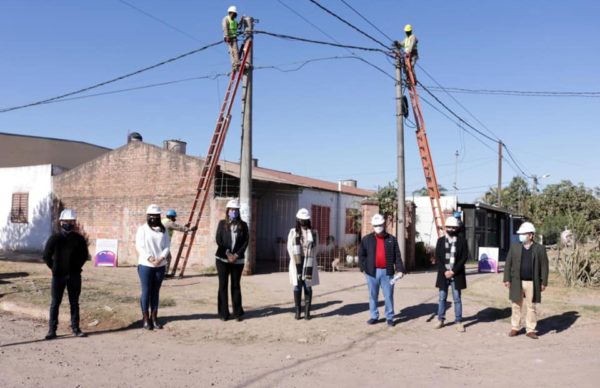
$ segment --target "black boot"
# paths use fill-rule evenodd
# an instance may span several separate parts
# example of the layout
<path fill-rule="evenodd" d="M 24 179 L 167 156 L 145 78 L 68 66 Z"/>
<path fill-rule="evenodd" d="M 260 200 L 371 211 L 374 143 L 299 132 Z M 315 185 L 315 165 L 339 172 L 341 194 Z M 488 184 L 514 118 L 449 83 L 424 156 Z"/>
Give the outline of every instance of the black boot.
<path fill-rule="evenodd" d="M 307 290 L 305 290 L 305 320 L 310 320 L 311 318 L 310 313 L 312 298 L 312 289 L 310 288 Z"/>
<path fill-rule="evenodd" d="M 144 312 L 143 315 L 143 329 L 148 330 L 152 330 L 153 328 L 151 323 L 150 322 L 149 316 L 147 312 Z"/>
<path fill-rule="evenodd" d="M 297 290 L 299 291 L 294 291 L 295 312 L 295 319 L 298 320 L 300 319 L 301 315 L 301 290 Z"/>
<path fill-rule="evenodd" d="M 46 340 L 51 340 L 57 338 L 56 329 L 51 327 L 45 337 Z"/>
<path fill-rule="evenodd" d="M 157 317 L 157 310 L 151 312 L 151 314 L 152 324 L 155 329 L 163 329 L 163 325 L 158 322 Z"/>

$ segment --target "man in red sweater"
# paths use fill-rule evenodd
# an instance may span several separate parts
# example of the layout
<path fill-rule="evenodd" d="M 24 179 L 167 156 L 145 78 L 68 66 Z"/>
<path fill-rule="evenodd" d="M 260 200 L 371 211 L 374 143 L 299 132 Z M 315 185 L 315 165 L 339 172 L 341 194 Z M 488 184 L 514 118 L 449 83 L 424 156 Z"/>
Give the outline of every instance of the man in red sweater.
<path fill-rule="evenodd" d="M 360 244 L 359 253 L 360 272 L 364 272 L 369 291 L 369 297 L 370 319 L 366 322 L 371 325 L 377 323 L 379 319 L 379 312 L 377 306 L 380 287 L 383 292 L 385 304 L 385 316 L 388 327 L 394 326 L 393 316 L 394 318 L 393 286 L 390 282 L 393 278 L 395 273 L 403 274 L 404 269 L 397 241 L 395 237 L 385 231 L 385 219 L 381 214 L 377 214 L 372 217 L 371 223 L 373 227 L 373 232 L 363 237 Z"/>

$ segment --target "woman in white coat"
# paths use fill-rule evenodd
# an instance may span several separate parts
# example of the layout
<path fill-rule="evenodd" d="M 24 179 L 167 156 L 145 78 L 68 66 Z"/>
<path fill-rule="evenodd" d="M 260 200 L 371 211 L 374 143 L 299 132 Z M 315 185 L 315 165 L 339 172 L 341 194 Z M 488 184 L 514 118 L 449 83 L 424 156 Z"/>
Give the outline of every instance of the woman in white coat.
<path fill-rule="evenodd" d="M 295 319 L 300 319 L 301 315 L 301 299 L 302 289 L 304 289 L 305 299 L 305 319 L 309 321 L 312 298 L 312 286 L 318 285 L 319 281 L 316 254 L 318 243 L 318 238 L 317 231 L 312 229 L 310 219 L 310 214 L 307 209 L 303 208 L 297 212 L 296 218 L 296 226 L 290 230 L 287 241 L 287 249 L 290 257 L 289 270 L 290 283 L 294 286 Z"/>
<path fill-rule="evenodd" d="M 157 320 L 157 314 L 159 302 L 159 293 L 162 282 L 165 276 L 166 266 L 170 243 L 169 236 L 161 222 L 161 209 L 156 205 L 153 204 L 147 207 L 146 218 L 146 223 L 139 226 L 136 235 L 136 247 L 138 254 L 138 266 L 137 268 L 141 286 L 141 294 L 140 301 L 143 318 L 143 328 L 148 330 L 157 329 L 162 329 L 162 325 Z"/>

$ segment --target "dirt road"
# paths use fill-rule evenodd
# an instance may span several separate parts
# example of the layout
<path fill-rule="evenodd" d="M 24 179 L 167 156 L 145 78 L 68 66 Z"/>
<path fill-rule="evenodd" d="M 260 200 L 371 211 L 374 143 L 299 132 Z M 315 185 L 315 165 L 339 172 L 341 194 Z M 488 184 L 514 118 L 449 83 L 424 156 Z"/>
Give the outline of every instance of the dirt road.
<path fill-rule="evenodd" d="M 398 283 L 395 290 L 396 326 L 390 329 L 383 323 L 368 327 L 368 298 L 363 276 L 360 272 L 321 273 L 322 286 L 315 287 L 313 320 L 294 321 L 292 310 L 292 295 L 286 272 L 242 278 L 244 304 L 247 315 L 244 321 L 221 322 L 216 317 L 216 276 L 192 276 L 183 280 L 169 280 L 163 285 L 162 296 L 169 306 L 161 309 L 160 314 L 166 324 L 164 330 L 148 332 L 140 329 L 137 304 L 138 282 L 134 268 L 104 269 L 85 267 L 82 299 L 83 317 L 82 328 L 90 334 L 87 338 L 74 338 L 68 334 L 68 319 L 62 319 L 57 340 L 43 341 L 48 324 L 34 315 L 45 316 L 50 294 L 43 279 L 49 275 L 40 264 L 0 262 L 0 305 L 20 313 L 0 311 L 0 387 L 242 387 L 305 387 L 311 385 L 361 387 L 499 386 L 596 387 L 600 378 L 600 292 L 562 289 L 554 278 L 543 297 L 540 340 L 531 340 L 523 335 L 508 339 L 510 309 L 500 276 L 495 274 L 472 274 L 468 276 L 468 288 L 463 295 L 465 333 L 459 333 L 450 325 L 439 330 L 432 329 L 437 300 L 433 273 L 410 274 Z M 68 313 L 68 303 L 65 299 L 62 312 Z M 447 317 L 452 320 L 454 311 L 450 308 Z"/>

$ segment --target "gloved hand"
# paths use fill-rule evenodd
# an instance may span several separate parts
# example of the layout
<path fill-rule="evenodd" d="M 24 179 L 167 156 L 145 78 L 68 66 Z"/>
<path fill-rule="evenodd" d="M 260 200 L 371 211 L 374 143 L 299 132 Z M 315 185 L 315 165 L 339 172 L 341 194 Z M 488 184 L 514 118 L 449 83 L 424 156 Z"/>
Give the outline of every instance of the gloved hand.
<path fill-rule="evenodd" d="M 195 231 L 198 229 L 198 226 L 194 226 L 190 228 L 190 231 L 194 232 Z"/>
<path fill-rule="evenodd" d="M 394 47 L 399 48 L 401 48 L 401 42 L 397 40 L 396 39 L 393 43 Z"/>
<path fill-rule="evenodd" d="M 227 35 L 226 37 L 225 35 L 224 40 L 226 43 L 230 43 L 230 39 Z"/>

